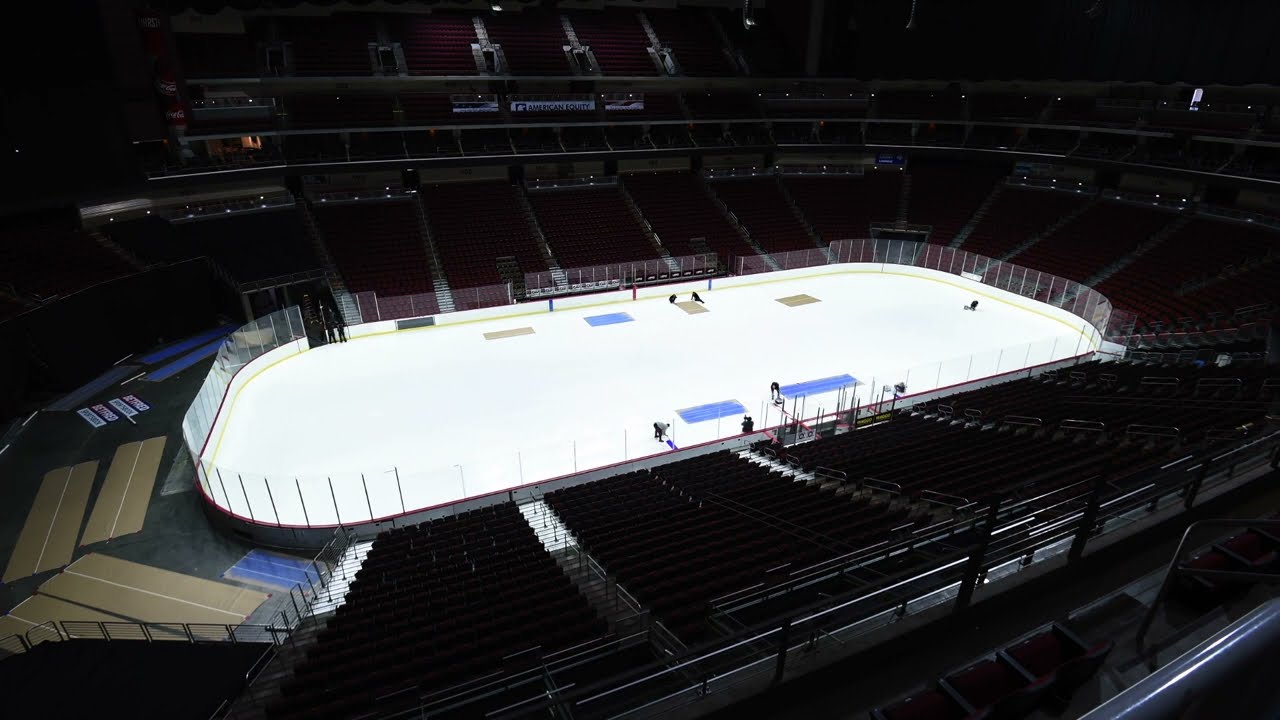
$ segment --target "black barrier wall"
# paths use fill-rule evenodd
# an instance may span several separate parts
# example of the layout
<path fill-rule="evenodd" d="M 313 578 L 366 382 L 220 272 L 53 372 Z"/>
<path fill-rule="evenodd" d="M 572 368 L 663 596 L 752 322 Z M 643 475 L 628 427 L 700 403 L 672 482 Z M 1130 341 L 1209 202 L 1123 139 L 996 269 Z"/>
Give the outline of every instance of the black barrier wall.
<path fill-rule="evenodd" d="M 234 292 L 223 283 L 204 259 L 198 259 L 161 267 L 108 281 L 56 300 L 0 324 L 0 420 L 7 419 L 89 381 L 123 357 L 213 327 L 220 317 L 234 316 L 238 309 Z"/>

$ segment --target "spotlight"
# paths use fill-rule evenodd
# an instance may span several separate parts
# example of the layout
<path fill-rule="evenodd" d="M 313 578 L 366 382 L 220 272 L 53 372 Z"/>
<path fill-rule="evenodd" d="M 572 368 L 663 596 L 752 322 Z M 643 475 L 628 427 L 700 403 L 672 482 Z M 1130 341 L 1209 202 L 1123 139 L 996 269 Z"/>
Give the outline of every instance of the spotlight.
<path fill-rule="evenodd" d="M 754 19 L 753 11 L 751 5 L 751 0 L 743 0 L 743 16 L 742 20 L 744 28 L 749 29 L 755 26 L 756 23 Z"/>
<path fill-rule="evenodd" d="M 503 9 L 500 2 L 491 2 L 491 9 L 495 12 L 501 12 Z"/>

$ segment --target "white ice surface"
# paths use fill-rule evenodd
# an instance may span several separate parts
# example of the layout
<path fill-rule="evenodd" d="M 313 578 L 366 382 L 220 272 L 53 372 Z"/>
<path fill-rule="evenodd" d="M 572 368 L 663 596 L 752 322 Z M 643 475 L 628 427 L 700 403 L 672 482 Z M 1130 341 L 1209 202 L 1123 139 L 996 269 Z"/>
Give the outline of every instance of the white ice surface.
<path fill-rule="evenodd" d="M 434 505 L 666 450 L 652 436 L 655 419 L 672 423 L 675 444 L 685 446 L 738 434 L 741 415 L 687 425 L 675 414 L 678 409 L 729 400 L 741 401 L 760 428 L 778 423 L 778 411 L 766 408 L 771 380 L 786 385 L 848 373 L 859 380 L 858 402 L 868 402 L 873 387 L 905 381 L 914 393 L 1066 357 L 1083 350 L 1082 336 L 1059 321 L 999 302 L 982 300 L 977 313 L 960 310 L 974 297 L 959 287 L 911 277 L 867 274 L 794 279 L 702 292 L 709 313 L 689 315 L 664 298 L 386 334 L 313 349 L 262 371 L 241 390 L 211 464 L 221 472 L 212 489 L 215 500 L 242 515 L 289 524 L 351 523 Z M 835 392 L 804 400 L 804 418 L 835 407 Z M 591 327 L 586 316 L 628 312 L 635 322 Z M 531 326 L 534 334 L 487 341 L 482 333 Z M 822 302 L 787 308 L 776 298 L 808 293 Z"/>

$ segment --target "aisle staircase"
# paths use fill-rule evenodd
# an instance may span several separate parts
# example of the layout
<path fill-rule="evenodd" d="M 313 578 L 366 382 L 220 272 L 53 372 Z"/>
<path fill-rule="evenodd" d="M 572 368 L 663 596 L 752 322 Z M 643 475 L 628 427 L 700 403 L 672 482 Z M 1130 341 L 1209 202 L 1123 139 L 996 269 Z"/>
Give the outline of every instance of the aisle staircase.
<path fill-rule="evenodd" d="M 969 220 L 957 233 L 948 246 L 952 248 L 960 248 L 964 242 L 990 210 L 992 206 L 1002 193 L 1007 184 L 1003 181 L 996 184 L 988 195 L 975 211 Z"/>
<path fill-rule="evenodd" d="M 148 264 L 144 262 L 136 255 L 105 235 L 95 228 L 86 228 L 86 233 L 100 245 L 117 256 L 133 268 L 137 270 L 142 270 L 147 268 Z"/>
<path fill-rule="evenodd" d="M 796 220 L 801 224 L 814 246 L 824 250 L 828 247 L 821 239 L 796 202 L 783 181 L 781 175 L 775 176 L 775 182 L 780 193 L 789 207 Z"/>
<path fill-rule="evenodd" d="M 772 271 L 779 271 L 783 268 L 752 238 L 748 230 L 715 192 L 710 183 L 701 175 L 697 175 L 698 180 L 705 193 L 719 209 L 724 217 L 736 228 L 741 238 L 753 249 L 755 253 L 763 258 Z"/>
<path fill-rule="evenodd" d="M 904 172 L 900 190 L 895 220 L 901 223 L 907 222 L 910 199 L 912 180 L 910 173 Z"/>
<path fill-rule="evenodd" d="M 676 274 L 680 273 L 680 266 L 672 257 L 669 252 L 662 243 L 660 238 L 647 219 L 627 189 L 620 175 L 617 186 L 626 205 L 632 216 L 642 228 L 646 237 L 649 241 L 652 248 L 665 263 L 671 273 Z"/>
<path fill-rule="evenodd" d="M 288 640 L 274 647 L 274 655 L 234 700 L 226 714 L 219 716 L 236 720 L 260 720 L 269 717 L 265 708 L 280 696 L 283 685 L 293 678 L 296 668 L 302 663 L 338 607 L 344 603 L 348 592 L 374 542 L 370 540 L 350 543 L 332 570 L 327 586 L 318 586 L 309 617 L 304 619 L 298 616 L 293 599 L 293 593 L 279 593 L 272 596 L 274 601 L 267 602 L 249 618 L 248 623 L 272 624 L 288 629 Z"/>
<path fill-rule="evenodd" d="M 358 305 L 347 289 L 335 261 L 328 250 L 309 202 L 299 194 L 295 199 L 298 211 L 308 239 L 317 258 L 321 260 L 325 271 L 328 284 L 346 324 L 353 325 L 362 323 L 363 319 Z"/>
<path fill-rule="evenodd" d="M 599 615 L 607 621 L 610 634 L 623 635 L 648 627 L 651 621 L 651 613 L 623 588 L 578 544 L 576 539 L 544 501 L 537 500 L 520 506 L 521 513 L 535 532 L 545 548 Z"/>
<path fill-rule="evenodd" d="M 1033 235 L 1004 254 L 998 260 L 1007 261 L 1026 251 L 1080 216 L 1096 205 L 1100 200 L 1095 196 L 1072 211 L 1067 213 L 1038 233 Z"/>
<path fill-rule="evenodd" d="M 452 292 L 436 248 L 434 235 L 420 193 L 415 196 L 414 204 L 419 225 L 420 234 L 430 265 L 434 290 L 437 300 L 437 304 L 440 312 L 452 312 L 456 309 Z"/>
<path fill-rule="evenodd" d="M 1094 287 L 1130 265 L 1139 258 L 1160 245 L 1169 237 L 1181 230 L 1192 218 L 1188 215 L 1181 215 L 1160 229 L 1132 251 L 1102 269 L 1089 278 L 1085 280 L 1084 284 Z"/>
<path fill-rule="evenodd" d="M 568 277 L 557 261 L 538 222 L 536 215 L 528 198 L 523 184 L 516 184 L 515 189 L 517 198 L 527 223 L 536 240 L 557 290 L 565 290 L 569 287 Z"/>

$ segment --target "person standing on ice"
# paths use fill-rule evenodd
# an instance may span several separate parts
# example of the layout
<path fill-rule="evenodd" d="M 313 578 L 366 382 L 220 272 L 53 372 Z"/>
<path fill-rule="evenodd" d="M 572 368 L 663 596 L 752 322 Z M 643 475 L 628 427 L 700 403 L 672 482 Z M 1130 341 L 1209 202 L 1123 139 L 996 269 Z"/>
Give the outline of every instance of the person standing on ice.
<path fill-rule="evenodd" d="M 654 423 L 655 439 L 662 441 L 669 427 L 670 426 L 666 423 L 659 421 Z"/>
<path fill-rule="evenodd" d="M 781 404 L 783 400 L 780 390 L 779 382 L 773 381 L 770 386 L 772 401 L 776 404 Z"/>
<path fill-rule="evenodd" d="M 324 327 L 326 336 L 326 342 L 330 344 L 337 342 L 337 333 L 333 315 L 329 308 L 321 302 L 319 305 L 320 317 Z"/>

